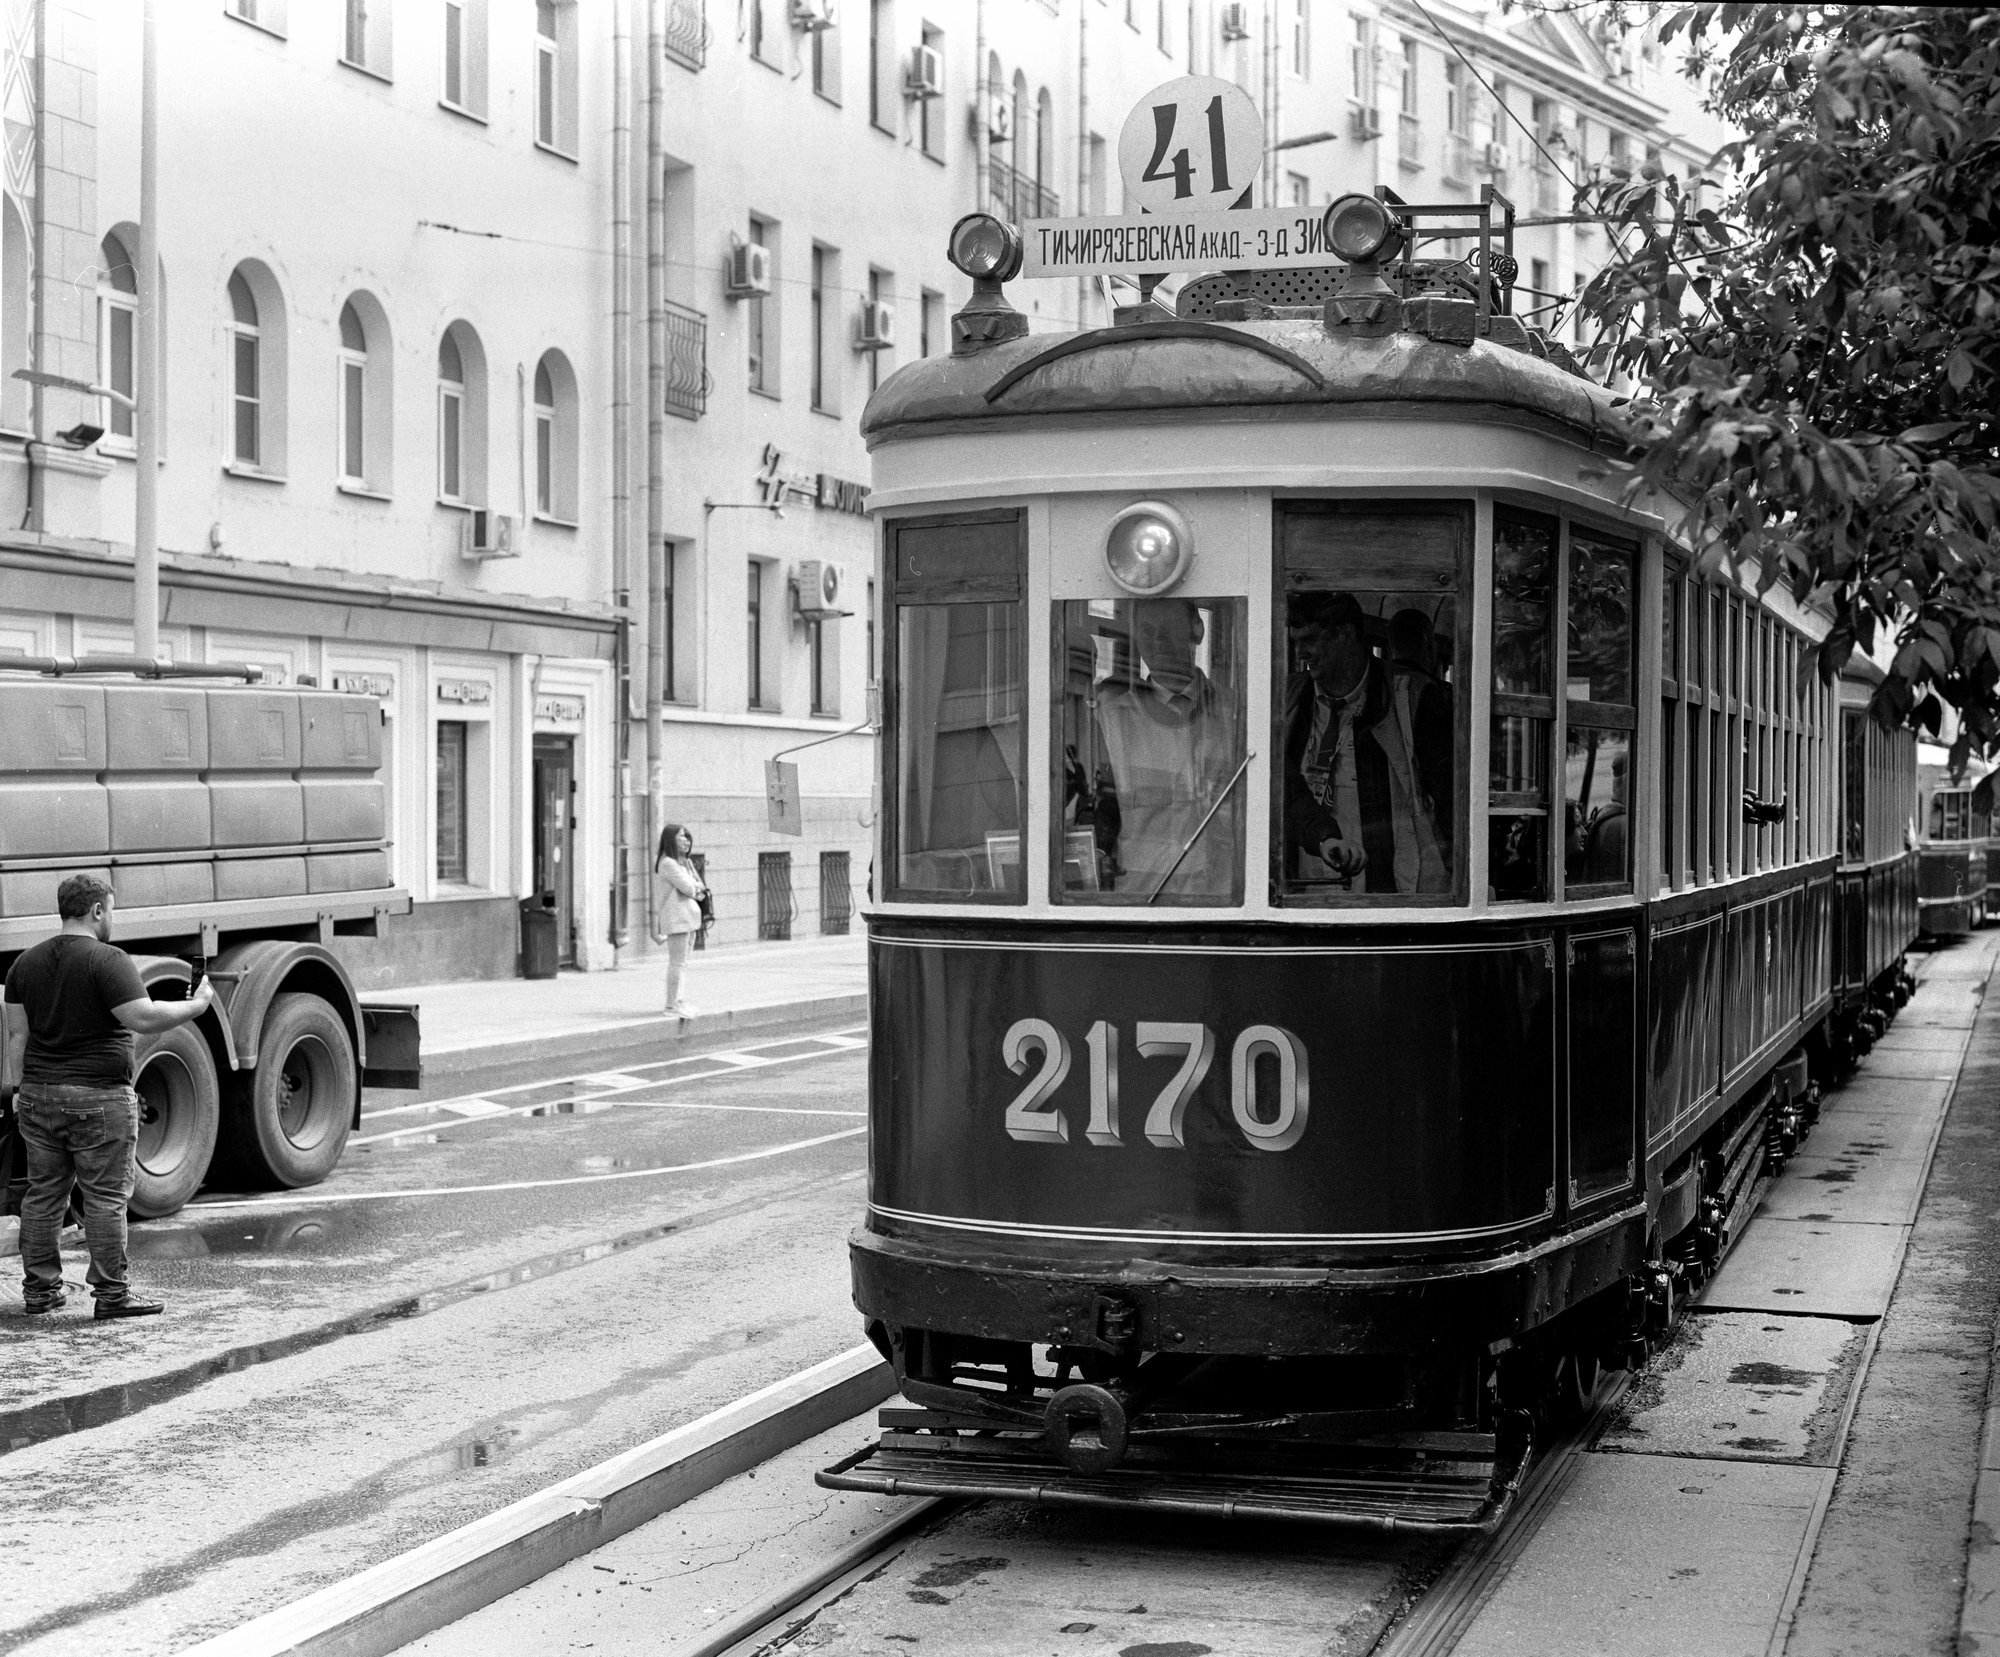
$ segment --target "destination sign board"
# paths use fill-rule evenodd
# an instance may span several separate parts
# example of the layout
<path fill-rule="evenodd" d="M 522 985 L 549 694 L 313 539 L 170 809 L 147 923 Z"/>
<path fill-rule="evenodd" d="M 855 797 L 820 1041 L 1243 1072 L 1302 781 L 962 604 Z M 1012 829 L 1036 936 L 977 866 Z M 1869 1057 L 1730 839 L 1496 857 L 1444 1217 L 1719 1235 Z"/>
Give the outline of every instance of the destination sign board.
<path fill-rule="evenodd" d="M 1293 207 L 1028 220 L 1023 226 L 1023 278 L 1153 274 L 1185 270 L 1302 268 L 1342 263 L 1327 247 L 1323 226 L 1324 210 Z"/>

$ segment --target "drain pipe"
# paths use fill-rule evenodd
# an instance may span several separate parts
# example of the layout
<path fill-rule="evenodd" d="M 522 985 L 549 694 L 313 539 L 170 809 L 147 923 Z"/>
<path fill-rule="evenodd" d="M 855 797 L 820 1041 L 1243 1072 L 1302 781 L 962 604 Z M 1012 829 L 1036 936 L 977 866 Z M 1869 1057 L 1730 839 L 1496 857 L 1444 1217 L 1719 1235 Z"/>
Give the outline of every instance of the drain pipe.
<path fill-rule="evenodd" d="M 632 729 L 631 674 L 632 642 L 630 548 L 630 363 L 632 346 L 630 292 L 631 214 L 629 164 L 632 137 L 628 0 L 613 0 L 612 271 L 612 550 L 614 599 L 617 618 L 615 640 L 616 745 L 613 844 L 614 861 L 609 940 L 615 951 L 627 948 L 630 936 L 631 747 Z"/>
<path fill-rule="evenodd" d="M 664 806 L 663 758 L 665 682 L 664 600 L 666 547 L 664 529 L 665 456 L 664 397 L 666 378 L 664 143 L 664 45 L 663 0 L 649 0 L 647 179 L 646 183 L 648 420 L 647 546 L 647 663 L 646 678 L 647 768 L 646 867 L 650 871 Z M 651 872 L 647 886 L 650 912 Z"/>
<path fill-rule="evenodd" d="M 975 120 L 976 196 L 971 211 L 989 212 L 990 164 L 989 100 L 992 91 L 987 78 L 988 50 L 986 27 L 986 0 L 977 0 L 975 11 Z"/>

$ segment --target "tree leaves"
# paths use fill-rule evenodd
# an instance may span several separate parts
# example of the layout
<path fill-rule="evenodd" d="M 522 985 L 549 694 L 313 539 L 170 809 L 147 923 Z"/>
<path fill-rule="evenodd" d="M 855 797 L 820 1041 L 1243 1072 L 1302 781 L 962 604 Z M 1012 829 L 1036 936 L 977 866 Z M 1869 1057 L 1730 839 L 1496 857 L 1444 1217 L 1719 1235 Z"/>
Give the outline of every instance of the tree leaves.
<path fill-rule="evenodd" d="M 1587 191 L 1587 207 L 1608 216 L 1625 251 L 1588 283 L 1580 304 L 1602 331 L 1592 360 L 1634 388 L 1627 412 L 1638 451 L 1631 484 L 1681 501 L 1681 531 L 1708 562 L 1755 559 L 1763 579 L 1832 610 L 1833 628 L 1814 666 L 1828 676 L 1881 635 L 1895 643 L 1888 675 L 1874 698 L 1878 718 L 1938 729 L 1952 708 L 1959 751 L 2000 752 L 2000 195 L 2000 23 L 1993 11 L 1879 6 L 1795 7 L 1730 3 L 1686 6 L 1665 23 L 1662 39 L 1686 36 L 1693 59 L 1720 63 L 1714 107 L 1747 135 L 1710 163 L 1725 195 L 1691 210 L 1682 179 L 1610 180 Z"/>

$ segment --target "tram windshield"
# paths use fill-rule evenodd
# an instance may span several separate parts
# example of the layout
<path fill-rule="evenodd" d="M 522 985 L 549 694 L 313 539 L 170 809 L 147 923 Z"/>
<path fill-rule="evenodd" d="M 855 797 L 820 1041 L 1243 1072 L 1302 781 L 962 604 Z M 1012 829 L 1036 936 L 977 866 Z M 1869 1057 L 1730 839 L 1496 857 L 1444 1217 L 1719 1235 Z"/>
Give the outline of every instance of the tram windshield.
<path fill-rule="evenodd" d="M 1236 905 L 1243 900 L 1246 601 L 1171 597 L 1156 599 L 1067 601 L 1056 605 L 1057 635 L 1064 663 L 1060 711 L 1061 893 L 1065 902 Z"/>
<path fill-rule="evenodd" d="M 1469 559 L 1471 513 L 1462 507 L 1302 502 L 1282 506 L 1278 524 L 1288 662 L 1279 719 L 1280 897 L 1289 903 L 1449 902 L 1462 888 L 1463 767 L 1459 759 L 1460 605 Z"/>
<path fill-rule="evenodd" d="M 1932 794 L 1928 838 L 1934 841 L 1962 841 L 1971 837 L 1970 793 L 1966 790 L 1941 790 Z"/>

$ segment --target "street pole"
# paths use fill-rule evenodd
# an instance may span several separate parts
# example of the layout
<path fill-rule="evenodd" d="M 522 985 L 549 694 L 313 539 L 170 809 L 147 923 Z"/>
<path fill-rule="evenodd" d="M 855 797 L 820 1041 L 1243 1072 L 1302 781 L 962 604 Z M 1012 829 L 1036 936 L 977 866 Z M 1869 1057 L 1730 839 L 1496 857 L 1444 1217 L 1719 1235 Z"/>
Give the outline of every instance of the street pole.
<path fill-rule="evenodd" d="M 664 396 L 666 377 L 664 146 L 664 25 L 662 0 L 649 0 L 648 79 L 648 132 L 646 189 L 648 382 L 647 386 L 648 473 L 647 490 L 647 657 L 646 678 L 647 772 L 646 867 L 652 866 L 664 805 L 664 704 L 672 688 L 665 683 L 666 642 L 663 636 L 666 585 Z"/>
<path fill-rule="evenodd" d="M 157 155 L 158 144 L 156 0 L 143 0 L 139 204 L 140 215 L 134 348 L 136 357 L 136 453 L 133 614 L 135 654 L 151 659 L 159 655 L 159 585 L 157 525 L 159 433 L 158 424 L 158 216 Z"/>
<path fill-rule="evenodd" d="M 612 552 L 614 592 L 618 616 L 616 640 L 616 750 L 610 943 L 620 951 L 629 944 L 631 815 L 632 643 L 630 546 L 631 340 L 630 254 L 631 250 L 630 154 L 632 141 L 628 0 L 613 0 L 613 5 L 612 284 Z"/>

